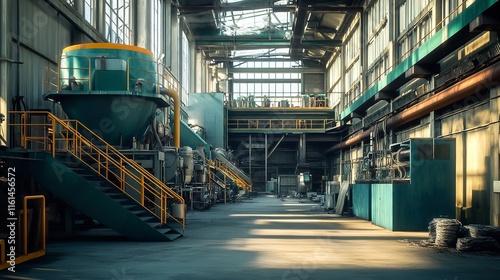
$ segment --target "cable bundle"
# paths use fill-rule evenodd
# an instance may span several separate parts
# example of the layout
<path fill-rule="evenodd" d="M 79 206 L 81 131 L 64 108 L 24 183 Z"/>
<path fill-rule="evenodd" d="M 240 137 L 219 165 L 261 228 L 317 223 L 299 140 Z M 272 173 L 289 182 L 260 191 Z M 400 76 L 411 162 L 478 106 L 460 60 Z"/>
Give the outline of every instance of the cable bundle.
<path fill-rule="evenodd" d="M 447 218 L 433 218 L 431 222 L 429 224 L 429 228 L 428 226 L 429 232 L 429 242 L 434 243 L 435 243 L 436 235 L 436 225 L 440 220 L 444 220 Z"/>
<path fill-rule="evenodd" d="M 458 234 L 460 230 L 462 225 L 458 220 L 454 219 L 443 219 L 436 222 L 436 232 L 435 245 L 442 247 L 455 247 L 457 242 Z"/>

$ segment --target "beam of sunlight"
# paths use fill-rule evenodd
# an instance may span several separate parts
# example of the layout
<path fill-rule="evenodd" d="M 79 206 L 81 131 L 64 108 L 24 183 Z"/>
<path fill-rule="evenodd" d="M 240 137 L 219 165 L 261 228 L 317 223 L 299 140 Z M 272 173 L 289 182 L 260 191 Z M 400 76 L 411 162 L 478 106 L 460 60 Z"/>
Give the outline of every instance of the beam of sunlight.
<path fill-rule="evenodd" d="M 321 219 L 256 219 L 253 223 L 257 225 L 262 225 L 274 223 L 332 223 L 332 221 L 331 220 Z"/>
<path fill-rule="evenodd" d="M 290 239 L 276 238 L 237 238 L 230 240 L 225 248 L 229 250 L 256 252 L 257 256 L 250 264 L 256 268 L 290 269 L 292 263 L 294 267 L 304 266 L 316 269 L 342 269 L 347 266 L 351 267 L 368 268 L 399 269 L 402 267 L 423 268 L 422 269 L 434 268 L 438 265 L 430 259 L 418 253 L 422 252 L 417 248 L 409 247 L 391 240 L 383 240 L 379 242 L 374 246 L 372 241 L 363 245 L 367 241 L 359 240 L 341 240 L 329 239 L 327 237 L 313 239 L 307 238 L 294 238 Z"/>

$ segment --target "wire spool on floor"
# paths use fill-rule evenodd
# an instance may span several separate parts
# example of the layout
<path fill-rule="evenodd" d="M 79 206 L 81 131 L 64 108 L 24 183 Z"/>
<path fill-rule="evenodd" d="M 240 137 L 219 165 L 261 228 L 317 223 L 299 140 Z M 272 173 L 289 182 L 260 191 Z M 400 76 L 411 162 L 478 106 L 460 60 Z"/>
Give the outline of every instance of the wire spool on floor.
<path fill-rule="evenodd" d="M 458 235 L 462 225 L 458 220 L 454 219 L 444 219 L 438 221 L 436 225 L 436 234 L 435 245 L 442 247 L 455 247 L 457 241 Z"/>

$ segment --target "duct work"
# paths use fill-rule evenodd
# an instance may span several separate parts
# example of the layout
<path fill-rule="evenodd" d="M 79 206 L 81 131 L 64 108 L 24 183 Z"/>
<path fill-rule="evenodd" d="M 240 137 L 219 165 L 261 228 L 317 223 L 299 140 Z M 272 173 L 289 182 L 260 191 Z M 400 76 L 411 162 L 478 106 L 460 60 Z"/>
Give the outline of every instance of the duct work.
<path fill-rule="evenodd" d="M 390 130 L 422 117 L 433 111 L 443 108 L 456 102 L 472 95 L 492 88 L 500 84 L 500 61 L 489 67 L 476 73 L 456 84 L 401 112 L 387 119 L 386 124 L 386 129 Z M 380 133 L 383 127 L 372 127 L 345 141 L 335 145 L 324 152 L 326 154 L 354 145 L 369 137 L 371 133 Z"/>

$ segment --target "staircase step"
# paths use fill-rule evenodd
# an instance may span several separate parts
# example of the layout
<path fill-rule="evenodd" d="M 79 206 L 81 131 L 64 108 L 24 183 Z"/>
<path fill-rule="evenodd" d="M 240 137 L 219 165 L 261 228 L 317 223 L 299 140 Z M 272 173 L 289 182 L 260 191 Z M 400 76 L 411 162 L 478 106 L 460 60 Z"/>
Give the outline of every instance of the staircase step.
<path fill-rule="evenodd" d="M 114 187 L 106 186 L 100 185 L 102 186 L 97 186 L 97 190 L 98 189 L 103 192 L 107 194 L 108 193 L 116 192 L 117 189 Z"/>
<path fill-rule="evenodd" d="M 160 223 L 158 222 L 147 222 L 147 224 L 153 228 L 158 229 L 160 225 Z"/>
<path fill-rule="evenodd" d="M 130 213 L 134 214 L 134 215 L 139 217 L 145 214 L 148 214 L 149 212 L 145 210 L 130 210 Z"/>
<path fill-rule="evenodd" d="M 137 205 L 129 204 L 125 205 L 122 205 L 123 208 L 128 210 L 131 211 L 133 209 L 139 209 L 141 208 Z"/>
<path fill-rule="evenodd" d="M 69 167 L 69 169 L 78 174 L 86 174 L 88 172 L 87 169 L 80 167 Z"/>
<path fill-rule="evenodd" d="M 117 199 L 119 199 L 124 197 L 124 194 L 119 192 L 109 192 L 105 194 L 109 195 L 108 196 L 116 200 Z"/>
<path fill-rule="evenodd" d="M 134 204 L 130 204 L 131 200 L 126 198 L 114 198 L 116 199 L 112 199 L 116 202 L 117 202 L 123 206 L 126 205 L 132 205 Z"/>
<path fill-rule="evenodd" d="M 155 220 L 156 218 L 152 216 L 141 216 L 143 217 L 138 217 L 145 222 L 147 222 L 149 225 L 149 222 L 151 222 Z M 159 223 L 154 223 L 157 224 Z"/>
<path fill-rule="evenodd" d="M 165 234 L 166 237 L 170 239 L 168 240 L 174 240 L 182 236 L 182 234 L 178 233 L 173 233 L 171 234 Z"/>
<path fill-rule="evenodd" d="M 90 180 L 86 180 L 90 183 L 97 187 L 100 187 L 106 184 L 106 182 L 105 181 L 95 180 L 97 181 Z"/>

